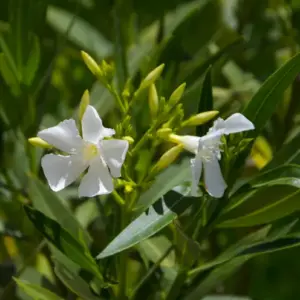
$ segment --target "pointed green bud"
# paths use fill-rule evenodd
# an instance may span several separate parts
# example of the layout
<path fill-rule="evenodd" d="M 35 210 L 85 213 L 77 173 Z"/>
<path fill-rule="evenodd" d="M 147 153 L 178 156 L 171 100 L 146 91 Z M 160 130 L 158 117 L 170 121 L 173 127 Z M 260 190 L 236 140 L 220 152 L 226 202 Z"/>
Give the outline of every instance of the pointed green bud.
<path fill-rule="evenodd" d="M 210 111 L 206 112 L 203 112 L 191 117 L 187 120 L 185 120 L 182 124 L 183 127 L 188 126 L 197 126 L 202 125 L 208 122 L 216 117 L 219 113 L 218 111 Z"/>
<path fill-rule="evenodd" d="M 149 88 L 148 96 L 148 100 L 150 111 L 152 118 L 155 118 L 158 112 L 159 107 L 159 103 L 157 91 L 155 85 L 156 84 L 151 84 Z"/>
<path fill-rule="evenodd" d="M 90 102 L 90 99 L 89 92 L 87 89 L 83 94 L 83 96 L 82 96 L 79 108 L 79 120 L 81 121 L 85 112 L 86 109 Z"/>
<path fill-rule="evenodd" d="M 172 133 L 172 129 L 170 128 L 160 128 L 157 132 L 157 136 L 161 138 L 165 139 Z"/>
<path fill-rule="evenodd" d="M 186 87 L 186 83 L 184 83 L 182 84 L 176 88 L 172 94 L 171 95 L 169 99 L 169 105 L 172 107 L 176 105 L 180 100 L 181 99 Z"/>
<path fill-rule="evenodd" d="M 161 65 L 157 67 L 149 73 L 141 83 L 139 89 L 140 90 L 145 89 L 155 82 L 160 76 L 165 66 L 166 65 L 162 64 Z"/>
<path fill-rule="evenodd" d="M 182 151 L 183 150 L 183 146 L 181 144 L 176 146 L 175 146 L 170 149 L 161 156 L 159 160 L 153 168 L 152 172 L 155 171 L 157 172 L 163 170 L 174 162 Z"/>
<path fill-rule="evenodd" d="M 89 70 L 97 77 L 102 77 L 103 73 L 100 68 L 96 62 L 90 55 L 83 51 L 81 51 L 81 54 L 84 61 Z"/>
<path fill-rule="evenodd" d="M 28 141 L 31 145 L 46 149 L 50 149 L 54 147 L 53 146 L 49 144 L 45 141 L 38 137 L 32 137 L 34 138 L 29 138 Z"/>
<path fill-rule="evenodd" d="M 128 144 L 133 144 L 134 143 L 134 139 L 132 137 L 128 136 L 124 136 L 122 139 L 127 141 L 130 143 Z"/>

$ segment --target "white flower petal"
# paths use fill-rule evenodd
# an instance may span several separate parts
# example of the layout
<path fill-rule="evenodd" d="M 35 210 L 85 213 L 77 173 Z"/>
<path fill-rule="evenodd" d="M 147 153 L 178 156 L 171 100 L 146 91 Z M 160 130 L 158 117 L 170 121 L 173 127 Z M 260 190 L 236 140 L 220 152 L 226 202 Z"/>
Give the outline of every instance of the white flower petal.
<path fill-rule="evenodd" d="M 80 184 L 79 189 L 79 197 L 93 197 L 97 195 L 101 195 L 108 194 L 112 192 L 114 188 L 112 178 L 107 167 L 100 158 L 95 158 L 91 164 L 87 173 L 83 178 Z"/>
<path fill-rule="evenodd" d="M 71 153 L 78 149 L 82 147 L 83 142 L 76 127 L 76 123 L 73 119 L 69 119 L 59 123 L 58 125 L 41 131 L 36 135 L 47 142 L 51 145 L 60 150 L 69 153 Z"/>
<path fill-rule="evenodd" d="M 207 161 L 203 161 L 204 173 L 204 179 L 205 185 L 207 190 L 210 195 L 216 198 L 220 198 L 222 197 L 227 186 L 226 182 L 225 182 L 222 174 L 221 171 L 219 163 L 216 157 L 212 157 L 211 160 Z"/>
<path fill-rule="evenodd" d="M 181 143 L 186 150 L 192 152 L 190 153 L 196 154 L 198 150 L 198 148 L 200 137 L 187 135 L 183 135 L 185 136 L 177 136 L 174 138 L 172 138 L 173 141 L 177 143 Z"/>
<path fill-rule="evenodd" d="M 88 105 L 83 116 L 82 121 L 82 129 L 83 139 L 91 143 L 97 144 L 99 141 L 105 137 L 109 137 L 115 134 L 115 130 L 109 128 L 105 128 L 102 123 L 102 121 L 97 112 L 95 108 L 90 105 Z"/>
<path fill-rule="evenodd" d="M 128 150 L 129 145 L 128 141 L 124 140 L 112 139 L 114 140 L 102 140 L 100 143 L 100 151 L 104 158 L 104 159 L 108 166 L 111 174 L 114 177 L 120 177 L 121 175 L 121 168 L 126 156 L 126 154 Z"/>
<path fill-rule="evenodd" d="M 209 133 L 205 135 L 198 139 L 200 140 L 199 146 L 201 146 L 201 144 L 207 146 L 211 146 L 218 145 L 220 142 L 223 132 L 221 130 L 218 130 L 210 132 Z"/>
<path fill-rule="evenodd" d="M 62 190 L 76 180 L 85 169 L 86 167 L 83 162 L 79 160 L 76 156 L 67 156 L 48 154 L 42 157 L 41 163 L 45 176 L 51 189 L 56 192 Z"/>
<path fill-rule="evenodd" d="M 191 191 L 191 195 L 195 198 L 198 194 L 198 184 L 201 176 L 202 170 L 202 160 L 198 157 L 195 158 L 190 160 L 192 173 Z"/>
<path fill-rule="evenodd" d="M 224 133 L 227 134 L 236 133 L 254 129 L 254 127 L 253 123 L 240 113 L 236 113 L 232 115 L 224 121 L 225 128 Z"/>

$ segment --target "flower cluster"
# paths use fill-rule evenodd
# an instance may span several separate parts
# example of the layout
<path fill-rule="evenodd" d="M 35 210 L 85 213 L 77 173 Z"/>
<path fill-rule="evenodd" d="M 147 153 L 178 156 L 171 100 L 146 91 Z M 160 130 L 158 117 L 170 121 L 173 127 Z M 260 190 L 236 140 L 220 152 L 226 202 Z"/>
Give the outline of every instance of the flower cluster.
<path fill-rule="evenodd" d="M 185 88 L 185 84 L 179 85 L 167 100 L 158 94 L 155 82 L 161 75 L 164 68 L 164 64 L 157 67 L 144 78 L 135 92 L 129 82 L 125 86 L 121 96 L 112 84 L 112 76 L 113 68 L 104 61 L 99 65 L 86 53 L 82 52 L 83 59 L 89 69 L 114 97 L 124 120 L 116 127 L 118 134 L 124 133 L 126 136 L 121 139 L 113 139 L 112 136 L 116 133 L 114 129 L 104 127 L 102 121 L 94 107 L 89 104 L 89 94 L 87 90 L 83 95 L 79 109 L 80 131 L 76 127 L 76 122 L 72 119 L 66 120 L 53 127 L 40 131 L 38 137 L 29 139 L 32 144 L 58 150 L 60 154 L 47 154 L 42 158 L 41 165 L 50 188 L 54 191 L 60 191 L 75 181 L 87 170 L 83 176 L 79 188 L 79 197 L 90 197 L 111 193 L 114 189 L 114 178 L 121 177 L 121 171 L 130 143 L 134 142 L 131 133 L 136 134 L 130 121 L 130 110 L 135 102 L 139 101 L 145 91 L 148 90 L 148 101 L 151 120 L 151 126 L 133 147 L 129 164 L 135 162 L 139 151 L 150 142 L 155 149 L 164 139 L 178 144 L 164 153 L 150 169 L 147 175 L 141 177 L 138 183 L 134 182 L 126 172 L 125 180 L 118 180 L 118 186 L 124 186 L 125 193 L 132 192 L 133 187 L 139 185 L 141 189 L 149 187 L 148 183 L 163 169 L 175 161 L 183 149 L 192 153 L 196 156 L 190 160 L 192 175 L 191 196 L 198 196 L 198 186 L 203 170 L 205 187 L 208 193 L 215 198 L 220 198 L 224 195 L 227 185 L 223 177 L 219 163 L 221 159 L 222 145 L 222 136 L 254 129 L 254 125 L 246 117 L 239 113 L 234 114 L 225 120 L 218 118 L 203 137 L 187 135 L 180 136 L 173 133 L 186 127 L 202 125 L 214 119 L 219 112 L 215 110 L 199 113 L 184 120 L 184 113 L 181 101 Z"/>

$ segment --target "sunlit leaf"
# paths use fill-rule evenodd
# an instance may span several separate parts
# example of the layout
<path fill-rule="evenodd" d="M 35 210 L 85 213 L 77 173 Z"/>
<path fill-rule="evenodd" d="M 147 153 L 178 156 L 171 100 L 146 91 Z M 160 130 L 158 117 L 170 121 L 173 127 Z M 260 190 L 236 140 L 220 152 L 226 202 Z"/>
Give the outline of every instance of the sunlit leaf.
<path fill-rule="evenodd" d="M 90 52 L 99 58 L 102 58 L 112 54 L 113 48 L 112 43 L 102 36 L 102 34 L 80 17 L 76 16 L 69 12 L 60 8 L 52 6 L 48 6 L 47 15 L 47 19 L 48 23 L 60 33 L 65 35 L 68 31 L 68 38 L 73 42 L 83 49 Z"/>
<path fill-rule="evenodd" d="M 137 211 L 140 212 L 144 210 L 173 188 L 177 186 L 183 182 L 183 181 L 187 181 L 191 179 L 190 164 L 188 160 L 183 160 L 180 164 L 172 165 L 169 167 L 156 177 L 155 181 L 154 181 L 149 189 L 141 195 L 137 203 L 136 208 Z"/>
<path fill-rule="evenodd" d="M 14 279 L 19 287 L 23 289 L 25 293 L 32 297 L 33 299 L 46 300 L 62 300 L 64 299 L 51 292 L 49 290 L 38 285 L 31 284 L 30 282 L 22 280 L 19 280 L 15 278 Z"/>
<path fill-rule="evenodd" d="M 163 201 L 157 201 L 149 210 L 138 217 L 125 228 L 96 258 L 101 259 L 120 252 L 133 246 L 150 237 L 169 224 L 178 216 L 178 213 L 182 212 L 190 205 L 194 198 L 186 198 L 176 192 L 170 191 L 163 199 Z"/>

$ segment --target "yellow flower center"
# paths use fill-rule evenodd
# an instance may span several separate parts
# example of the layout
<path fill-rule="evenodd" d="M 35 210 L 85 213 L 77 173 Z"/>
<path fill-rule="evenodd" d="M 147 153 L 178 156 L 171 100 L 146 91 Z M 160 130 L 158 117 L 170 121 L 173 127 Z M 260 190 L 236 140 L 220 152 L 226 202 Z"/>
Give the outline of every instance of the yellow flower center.
<path fill-rule="evenodd" d="M 97 156 L 99 152 L 97 146 L 93 144 L 89 144 L 85 146 L 83 153 L 84 160 L 90 160 L 96 156 Z"/>

